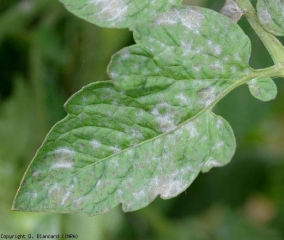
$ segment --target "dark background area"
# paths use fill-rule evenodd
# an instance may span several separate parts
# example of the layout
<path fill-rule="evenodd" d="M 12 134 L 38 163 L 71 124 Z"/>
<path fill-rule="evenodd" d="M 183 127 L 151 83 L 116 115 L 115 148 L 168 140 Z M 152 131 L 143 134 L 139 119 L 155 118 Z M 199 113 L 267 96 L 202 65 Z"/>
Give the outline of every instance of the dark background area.
<path fill-rule="evenodd" d="M 209 173 L 201 174 L 187 190 L 177 197 L 169 200 L 157 199 L 145 209 L 130 213 L 123 213 L 119 206 L 110 212 L 101 216 L 89 217 L 83 214 L 27 213 L 10 211 L 12 201 L 25 171 L 48 131 L 55 123 L 66 115 L 63 104 L 71 95 L 88 83 L 101 80 L 107 80 L 106 68 L 112 54 L 124 47 L 134 43 L 131 33 L 126 29 L 105 29 L 89 24 L 71 14 L 57 0 L 0 0 L 0 214 L 1 218 L 0 234 L 43 234 L 76 233 L 80 239 L 110 240 L 114 239 L 129 240 L 135 239 L 148 240 L 184 239 L 193 240 L 255 240 L 268 240 L 284 239 L 284 79 L 275 79 L 279 92 L 276 100 L 265 103 L 258 101 L 251 96 L 246 85 L 235 90 L 227 96 L 213 110 L 228 120 L 234 130 L 238 144 L 236 153 L 230 164 L 222 168 L 214 168 Z M 252 50 L 251 65 L 255 68 L 264 68 L 272 65 L 271 58 L 257 36 L 251 29 L 244 17 L 239 23 L 252 41 Z M 190 1 L 185 4 L 207 7 L 217 11 L 221 8 L 224 0 L 211 0 Z"/>

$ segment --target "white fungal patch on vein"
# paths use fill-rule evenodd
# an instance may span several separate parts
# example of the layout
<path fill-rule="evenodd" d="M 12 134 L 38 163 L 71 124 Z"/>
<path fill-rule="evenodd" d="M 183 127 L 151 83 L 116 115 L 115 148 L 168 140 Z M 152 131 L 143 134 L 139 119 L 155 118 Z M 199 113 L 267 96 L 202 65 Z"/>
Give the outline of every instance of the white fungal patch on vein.
<path fill-rule="evenodd" d="M 175 196 L 181 192 L 184 191 L 187 186 L 187 184 L 184 180 L 174 179 L 174 174 L 168 174 L 161 176 L 157 176 L 151 180 L 150 185 L 150 194 L 151 194 L 153 198 L 160 194 L 162 198 L 166 198 L 164 199 L 170 198 Z"/>
<path fill-rule="evenodd" d="M 69 169 L 73 167 L 73 163 L 71 162 L 63 161 L 59 161 L 61 162 L 58 162 L 52 165 L 51 168 L 54 169 L 58 168 Z"/>
<path fill-rule="evenodd" d="M 220 118 L 218 118 L 217 123 L 217 127 L 219 130 L 222 126 L 223 128 L 224 123 L 223 122 Z"/>
<path fill-rule="evenodd" d="M 146 196 L 146 193 L 145 189 L 140 189 L 139 191 L 132 193 L 132 194 L 136 200 L 142 199 L 143 198 Z"/>
<path fill-rule="evenodd" d="M 183 104 L 190 105 L 191 103 L 191 101 L 187 96 L 182 93 L 181 93 L 178 95 L 174 97 L 181 102 Z"/>
<path fill-rule="evenodd" d="M 110 159 L 109 165 L 110 163 L 110 167 L 115 168 L 119 167 L 119 160 L 117 159 L 112 159 L 111 161 Z"/>
<path fill-rule="evenodd" d="M 73 188 L 74 188 L 74 184 L 73 184 L 67 189 L 66 193 L 63 197 L 61 203 L 61 205 L 64 205 L 65 202 L 69 197 Z"/>
<path fill-rule="evenodd" d="M 73 150 L 66 148 L 58 148 L 60 149 L 56 149 L 54 152 L 54 153 L 58 153 L 71 155 L 75 152 Z"/>
<path fill-rule="evenodd" d="M 61 168 L 68 169 L 73 167 L 73 162 L 74 162 L 73 158 L 73 154 L 76 153 L 72 150 L 67 148 L 60 148 L 54 151 L 55 164 L 54 162 L 51 166 L 51 169 Z"/>
<path fill-rule="evenodd" d="M 35 191 L 35 192 L 32 193 L 32 198 L 37 198 L 38 194 L 39 193 Z"/>
<path fill-rule="evenodd" d="M 121 150 L 122 149 L 117 146 L 111 146 L 110 149 L 115 153 L 117 153 L 121 151 Z"/>
<path fill-rule="evenodd" d="M 173 115 L 169 113 L 166 113 L 160 114 L 158 109 L 157 108 L 153 108 L 151 112 L 156 118 L 158 125 L 160 131 L 164 132 L 168 132 L 176 128 L 175 122 L 173 118 Z"/>
<path fill-rule="evenodd" d="M 212 50 L 214 52 L 212 53 L 218 56 L 222 53 L 222 47 L 219 45 L 215 45 Z"/>
<path fill-rule="evenodd" d="M 200 95 L 201 99 L 200 97 L 200 102 L 206 106 L 210 105 L 216 98 L 216 95 L 215 88 L 212 86 L 204 89 L 203 89 Z"/>
<path fill-rule="evenodd" d="M 214 150 L 221 148 L 226 145 L 225 144 L 224 142 L 219 142 L 215 144 L 212 148 Z"/>
<path fill-rule="evenodd" d="M 204 20 L 204 16 L 196 10 L 188 9 L 184 12 L 185 13 L 180 16 L 182 24 L 188 28 L 188 29 L 193 30 L 193 31 L 195 34 L 199 34 L 199 30 L 201 29 L 202 25 L 202 21 Z"/>
<path fill-rule="evenodd" d="M 95 14 L 100 15 L 101 15 L 104 17 L 108 18 L 108 20 L 122 20 L 126 15 L 128 10 L 128 6 L 125 2 L 124 0 L 114 0 L 110 1 L 100 0 L 92 0 L 88 3 L 91 4 L 92 2 L 95 6 L 95 10 L 96 9 L 100 10 Z"/>
<path fill-rule="evenodd" d="M 130 51 L 128 49 L 124 49 L 121 51 L 121 55 L 120 55 L 122 59 L 126 59 L 130 57 Z"/>
<path fill-rule="evenodd" d="M 205 168 L 209 168 L 216 167 L 224 165 L 223 164 L 217 160 L 216 160 L 211 157 L 206 161 L 206 163 L 204 165 Z"/>
<path fill-rule="evenodd" d="M 126 133 L 133 139 L 143 139 L 144 137 L 143 133 L 137 129 L 133 129 L 129 128 L 131 129 L 126 129 Z"/>
<path fill-rule="evenodd" d="M 199 136 L 199 133 L 197 128 L 193 122 L 190 122 L 188 123 L 184 126 L 185 130 L 189 133 L 189 137 L 192 138 Z"/>
<path fill-rule="evenodd" d="M 38 171 L 34 171 L 32 174 L 32 177 L 35 177 L 36 178 L 40 176 L 41 172 L 42 171 L 36 170 Z"/>
<path fill-rule="evenodd" d="M 182 40 L 181 43 L 181 47 L 183 51 L 182 57 L 183 56 L 190 54 L 192 51 L 192 46 L 193 40 L 192 40 L 188 42 L 186 42 Z"/>
<path fill-rule="evenodd" d="M 224 68 L 222 63 L 219 61 L 217 61 L 212 64 L 210 64 L 211 69 L 216 70 L 214 71 L 219 71 L 224 72 Z"/>
<path fill-rule="evenodd" d="M 101 141 L 100 143 L 99 141 L 94 139 L 94 140 L 91 141 L 91 146 L 92 144 L 93 149 L 95 149 L 95 150 L 101 147 L 102 143 L 101 145 Z"/>
<path fill-rule="evenodd" d="M 234 60 L 238 62 L 242 62 L 242 60 L 239 54 L 237 53 L 236 52 L 233 56 Z"/>

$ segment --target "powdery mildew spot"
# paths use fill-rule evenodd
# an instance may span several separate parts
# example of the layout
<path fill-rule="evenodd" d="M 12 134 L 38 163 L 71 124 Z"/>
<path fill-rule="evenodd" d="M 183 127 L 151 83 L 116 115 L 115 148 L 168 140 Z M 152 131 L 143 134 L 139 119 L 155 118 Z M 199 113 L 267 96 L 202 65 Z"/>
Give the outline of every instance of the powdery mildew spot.
<path fill-rule="evenodd" d="M 216 125 L 218 129 L 222 128 L 224 124 L 222 120 L 219 118 L 218 117 L 217 124 L 218 125 Z"/>
<path fill-rule="evenodd" d="M 62 199 L 61 204 L 62 205 L 64 205 L 65 202 L 69 197 L 73 188 L 74 188 L 74 184 L 72 184 L 67 190 L 65 194 Z"/>
<path fill-rule="evenodd" d="M 216 160 L 211 157 L 205 162 L 204 167 L 206 169 L 210 169 L 214 167 L 222 166 L 222 163 L 217 160 Z"/>
<path fill-rule="evenodd" d="M 125 2 L 124 0 L 111 0 L 107 1 L 103 0 L 90 0 L 88 4 L 92 4 L 96 5 L 94 7 L 99 10 L 96 14 L 97 15 L 102 18 L 102 19 L 107 18 L 107 20 L 111 20 L 111 21 L 115 20 L 119 22 L 120 21 L 124 20 L 128 10 L 128 6 Z"/>
<path fill-rule="evenodd" d="M 121 59 L 125 59 L 124 60 L 130 57 L 130 51 L 128 49 L 124 49 L 122 50 L 120 55 Z"/>
<path fill-rule="evenodd" d="M 212 87 L 208 87 L 203 89 L 199 92 L 200 99 L 200 103 L 205 105 L 205 107 L 209 106 L 216 98 L 215 88 L 211 86 Z"/>
<path fill-rule="evenodd" d="M 187 9 L 183 11 L 178 11 L 177 9 L 173 9 L 168 12 L 163 14 L 162 14 L 155 20 L 155 24 L 160 25 L 174 25 L 180 23 L 197 35 L 199 34 L 199 31 L 202 26 L 202 21 L 204 20 L 204 16 L 197 11 L 191 9 Z"/>
<path fill-rule="evenodd" d="M 214 150 L 221 148 L 226 144 L 223 142 L 219 142 L 215 144 L 212 148 Z"/>
<path fill-rule="evenodd" d="M 144 137 L 143 132 L 142 132 L 137 129 L 127 128 L 126 131 L 127 134 L 130 135 L 131 138 L 134 139 L 143 139 Z"/>
<path fill-rule="evenodd" d="M 38 192 L 34 191 L 36 192 L 33 192 L 31 196 L 33 199 L 37 198 L 38 194 Z"/>
<path fill-rule="evenodd" d="M 182 93 L 180 93 L 180 94 L 175 97 L 175 98 L 181 102 L 182 104 L 187 105 L 191 105 L 191 101 L 187 96 Z"/>
<path fill-rule="evenodd" d="M 95 149 L 95 150 L 101 147 L 101 142 L 99 142 L 99 141 L 94 139 L 94 140 L 91 141 L 91 146 L 92 144 L 93 149 Z"/>
<path fill-rule="evenodd" d="M 165 102 L 163 102 L 161 103 L 156 105 L 151 111 L 151 112 L 156 118 L 158 125 L 160 131 L 164 132 L 168 132 L 176 128 L 177 127 L 174 120 L 174 111 L 172 106 Z"/>
<path fill-rule="evenodd" d="M 114 153 L 117 153 L 121 151 L 121 147 L 120 149 L 118 146 L 114 146 L 110 148 Z"/>
<path fill-rule="evenodd" d="M 132 193 L 133 197 L 137 200 L 142 199 L 146 196 L 146 193 L 144 189 L 140 189 L 139 191 Z"/>
<path fill-rule="evenodd" d="M 187 132 L 189 133 L 189 137 L 192 138 L 199 136 L 199 133 L 197 128 L 193 122 L 189 122 L 191 123 L 186 124 L 186 126 L 184 127 Z"/>
<path fill-rule="evenodd" d="M 153 199 L 157 196 L 159 195 L 163 198 L 166 199 L 174 197 L 186 189 L 188 183 L 185 181 L 177 179 L 175 179 L 175 175 L 179 174 L 180 173 L 176 171 L 172 173 L 162 176 L 157 176 L 152 179 L 149 185 L 150 189 L 151 199 Z"/>
<path fill-rule="evenodd" d="M 55 162 L 51 165 L 51 169 L 61 168 L 66 169 L 72 168 L 74 163 L 73 154 L 76 153 L 72 150 L 67 148 L 60 148 L 54 151 L 54 156 Z"/>
<path fill-rule="evenodd" d="M 36 170 L 38 171 L 34 171 L 32 174 L 32 177 L 35 177 L 36 178 L 40 176 L 41 172 L 42 171 Z"/>

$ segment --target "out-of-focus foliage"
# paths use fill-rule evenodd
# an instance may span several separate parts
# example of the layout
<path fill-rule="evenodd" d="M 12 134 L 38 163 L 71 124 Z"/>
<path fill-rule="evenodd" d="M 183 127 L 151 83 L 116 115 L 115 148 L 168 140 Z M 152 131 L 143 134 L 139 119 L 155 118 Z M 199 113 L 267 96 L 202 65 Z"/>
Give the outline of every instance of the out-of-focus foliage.
<path fill-rule="evenodd" d="M 30 0 L 1 0 L 0 5 L 0 178 L 0 214 L 1 218 L 0 233 L 26 234 L 31 233 L 53 234 L 64 233 L 77 233 L 81 239 L 187 239 L 191 240 L 222 239 L 284 239 L 284 150 L 283 145 L 284 137 L 284 80 L 276 80 L 278 95 L 274 101 L 264 103 L 252 98 L 246 85 L 237 89 L 220 102 L 215 109 L 220 114 L 231 124 L 237 138 L 238 145 L 236 154 L 231 163 L 225 167 L 213 170 L 206 174 L 200 175 L 186 192 L 171 200 L 157 200 L 147 208 L 136 212 L 124 214 L 117 208 L 107 214 L 90 218 L 83 214 L 62 215 L 58 214 L 10 212 L 10 208 L 16 191 L 24 172 L 51 126 L 66 115 L 62 105 L 69 96 L 91 81 L 107 79 L 106 68 L 111 55 L 123 47 L 134 43 L 131 34 L 126 30 L 103 29 L 85 22 L 75 17 L 64 9 L 59 2 L 47 0 L 36 1 Z M 251 39 L 253 49 L 251 63 L 254 68 L 261 68 L 271 65 L 271 59 L 258 38 L 250 29 L 244 18 L 239 23 Z M 223 1 L 213 1 L 185 1 L 195 5 L 204 6 L 217 10 L 221 8 Z"/>

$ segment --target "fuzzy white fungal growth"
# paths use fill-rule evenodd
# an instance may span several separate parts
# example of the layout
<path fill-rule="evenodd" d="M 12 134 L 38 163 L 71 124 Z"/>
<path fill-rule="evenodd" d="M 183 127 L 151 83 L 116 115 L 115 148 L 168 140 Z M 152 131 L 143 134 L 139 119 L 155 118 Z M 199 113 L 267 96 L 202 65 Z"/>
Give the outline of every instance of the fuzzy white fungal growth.
<path fill-rule="evenodd" d="M 51 165 L 51 169 L 55 169 L 59 168 L 68 169 L 73 167 L 73 165 L 74 161 L 73 156 L 75 152 L 73 150 L 66 148 L 60 148 L 54 151 L 54 156 L 55 162 Z"/>
<path fill-rule="evenodd" d="M 173 115 L 174 117 L 174 110 L 172 106 L 167 103 L 163 102 L 162 102 L 152 109 L 151 112 L 156 118 L 158 125 L 160 131 L 165 132 L 171 131 L 177 127 L 174 120 Z"/>
<path fill-rule="evenodd" d="M 221 148 L 226 144 L 223 142 L 218 142 L 211 148 L 214 150 Z"/>
<path fill-rule="evenodd" d="M 93 140 L 92 139 L 91 144 L 93 148 L 93 149 L 97 149 L 101 147 L 102 144 L 100 144 L 102 143 L 97 140 Z"/>
<path fill-rule="evenodd" d="M 73 167 L 73 163 L 71 162 L 63 161 L 59 161 L 61 162 L 58 162 L 52 165 L 51 168 L 54 169 L 61 168 L 65 169 L 69 169 Z"/>
<path fill-rule="evenodd" d="M 128 6 L 125 2 L 124 0 L 111 0 L 107 1 L 103 0 L 90 0 L 89 3 L 90 4 L 94 4 L 95 9 L 96 9 L 100 10 L 96 13 L 97 15 L 103 17 L 101 18 L 106 18 L 113 21 L 114 20 L 119 21 L 123 20 L 126 15 L 128 10 Z"/>
<path fill-rule="evenodd" d="M 62 205 L 64 205 L 65 202 L 69 197 L 71 193 L 73 188 L 74 188 L 74 184 L 72 184 L 67 190 L 65 194 L 62 199 L 61 204 Z"/>
<path fill-rule="evenodd" d="M 193 122 L 189 122 L 191 123 L 186 124 L 185 129 L 189 134 L 190 138 L 193 138 L 199 136 L 199 132 L 198 132 L 197 128 Z"/>
<path fill-rule="evenodd" d="M 214 167 L 222 166 L 222 162 L 221 164 L 218 160 L 213 159 L 211 156 L 205 163 L 204 166 L 205 169 L 210 169 Z"/>

